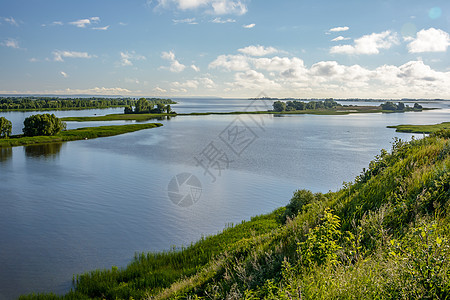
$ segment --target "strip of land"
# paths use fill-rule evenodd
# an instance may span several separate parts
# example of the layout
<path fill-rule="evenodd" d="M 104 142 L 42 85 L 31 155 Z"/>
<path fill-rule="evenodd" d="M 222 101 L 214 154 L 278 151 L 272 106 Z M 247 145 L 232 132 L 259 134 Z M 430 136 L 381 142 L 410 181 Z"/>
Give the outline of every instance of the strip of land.
<path fill-rule="evenodd" d="M 63 131 L 57 135 L 53 136 L 42 136 L 26 137 L 22 135 L 16 135 L 6 139 L 0 139 L 0 148 L 9 147 L 51 143 L 71 141 L 113 136 L 128 133 L 145 129 L 148 129 L 162 126 L 162 123 L 147 123 L 143 124 L 133 124 L 109 126 L 89 127 L 70 130 Z"/>
<path fill-rule="evenodd" d="M 442 122 L 444 123 L 429 125 L 411 125 L 405 124 L 407 125 L 386 126 L 389 128 L 396 128 L 397 133 L 398 132 L 413 133 L 418 133 L 427 134 L 439 131 L 440 130 L 450 129 L 450 122 Z"/>
<path fill-rule="evenodd" d="M 111 114 L 103 116 L 83 117 L 70 117 L 62 118 L 63 121 L 87 122 L 90 121 L 110 121 L 127 120 L 144 121 L 164 117 L 187 116 L 225 115 L 255 114 L 270 114 L 274 115 L 297 114 L 332 115 L 344 115 L 354 113 L 370 113 L 391 112 L 381 110 L 380 107 L 370 106 L 357 106 L 353 107 L 341 107 L 333 109 L 318 109 L 277 112 L 273 111 L 246 111 L 224 112 L 201 112 L 170 114 L 162 113 L 164 114 Z"/>

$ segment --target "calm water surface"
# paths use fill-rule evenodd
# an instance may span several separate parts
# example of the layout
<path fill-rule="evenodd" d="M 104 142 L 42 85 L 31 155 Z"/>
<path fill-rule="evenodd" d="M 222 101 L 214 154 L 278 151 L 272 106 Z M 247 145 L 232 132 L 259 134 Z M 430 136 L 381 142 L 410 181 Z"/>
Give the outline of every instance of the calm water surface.
<path fill-rule="evenodd" d="M 30 147 L 17 147 L 0 151 L 0 299 L 11 299 L 29 291 L 62 293 L 70 289 L 72 275 L 99 268 L 109 268 L 114 265 L 124 267 L 129 263 L 135 252 L 164 250 L 174 246 L 188 245 L 202 236 L 220 232 L 227 223 L 237 223 L 258 214 L 266 213 L 287 203 L 296 188 L 306 188 L 315 192 L 339 189 L 343 181 L 351 181 L 382 148 L 389 148 L 394 136 L 411 139 L 411 134 L 396 133 L 385 125 L 406 124 L 430 124 L 449 120 L 450 112 L 447 103 L 440 103 L 441 110 L 394 114 L 362 114 L 342 116 L 289 115 L 285 116 L 186 116 L 163 121 L 163 127 L 108 138 Z M 195 174 L 202 183 L 202 195 L 197 203 L 187 208 L 176 206 L 168 199 L 167 186 L 173 176 L 184 172 Z M 201 100 L 185 99 L 174 109 L 179 112 L 200 111 L 227 111 L 242 110 L 249 102 L 244 100 L 230 100 L 228 108 L 221 102 L 214 108 L 215 100 L 205 100 L 203 108 Z M 212 145 L 226 155 L 228 164 L 222 165 L 222 170 L 210 170 L 216 181 L 195 162 L 208 145 Z M 231 143 L 226 138 L 230 123 L 246 126 L 252 140 L 238 156 L 226 145 Z M 121 109 L 112 110 L 56 112 L 57 116 L 120 113 Z M 0 113 L 14 122 L 23 122 L 24 117 L 34 113 Z M 105 123 L 92 122 L 88 124 L 71 122 L 69 128 L 100 125 Z M 125 122 L 110 122 L 117 125 Z"/>

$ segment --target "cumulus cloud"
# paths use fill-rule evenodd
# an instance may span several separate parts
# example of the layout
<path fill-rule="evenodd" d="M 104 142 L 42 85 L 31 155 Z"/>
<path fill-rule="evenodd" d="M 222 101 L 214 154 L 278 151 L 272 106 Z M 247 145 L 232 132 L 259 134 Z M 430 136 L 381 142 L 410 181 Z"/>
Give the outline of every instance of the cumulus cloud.
<path fill-rule="evenodd" d="M 343 45 L 335 46 L 330 49 L 330 53 L 335 54 L 365 54 L 369 55 L 374 54 L 378 54 L 380 49 L 388 49 L 395 44 L 398 44 L 397 34 L 393 33 L 389 30 L 381 33 L 373 33 L 369 35 L 365 35 L 359 38 L 354 40 L 354 45 Z"/>
<path fill-rule="evenodd" d="M 214 60 L 214 61 L 209 64 L 209 68 L 213 69 L 216 68 L 220 68 L 224 69 L 228 71 L 244 71 L 249 69 L 249 62 L 246 56 L 242 55 L 221 55 Z"/>
<path fill-rule="evenodd" d="M 244 25 L 241 27 L 248 29 L 250 29 L 256 26 L 256 24 L 252 23 L 253 24 Z"/>
<path fill-rule="evenodd" d="M 345 27 L 336 27 L 329 29 L 329 32 L 341 32 L 349 30 L 349 27 L 347 26 L 343 26 Z"/>
<path fill-rule="evenodd" d="M 265 47 L 258 45 L 256 46 L 249 46 L 244 48 L 238 49 L 239 52 L 252 56 L 265 56 L 271 54 L 273 54 L 279 52 L 276 48 L 272 47 Z"/>
<path fill-rule="evenodd" d="M 133 61 L 140 60 L 146 60 L 146 57 L 142 55 L 136 54 L 136 52 L 134 51 L 126 51 L 124 52 L 120 52 L 120 58 L 121 56 L 120 64 L 123 66 L 133 66 Z"/>
<path fill-rule="evenodd" d="M 86 19 L 82 19 L 71 22 L 68 23 L 70 24 L 80 28 L 84 28 L 92 24 L 95 24 L 99 22 L 100 20 L 100 18 L 98 17 L 93 17 Z"/>
<path fill-rule="evenodd" d="M 305 97 L 324 97 L 401 98 L 405 97 L 418 98 L 432 98 L 436 97 L 445 98 L 450 97 L 450 71 L 436 71 L 422 61 L 411 61 L 400 66 L 392 65 L 385 65 L 375 68 L 366 68 L 357 64 L 351 65 L 345 65 L 335 61 L 320 61 L 308 67 L 303 60 L 297 57 L 256 57 L 239 54 L 235 55 L 220 55 L 210 63 L 209 68 L 233 73 L 225 84 L 228 88 L 223 91 L 235 92 L 241 95 L 249 90 L 259 89 L 285 95 L 290 97 L 301 94 Z"/>
<path fill-rule="evenodd" d="M 412 40 L 407 46 L 410 53 L 435 52 L 446 52 L 450 44 L 450 34 L 440 29 L 430 28 L 428 29 L 424 29 L 418 32 L 415 39 Z"/>
<path fill-rule="evenodd" d="M 247 7 L 244 1 L 236 0 L 157 0 L 157 4 L 156 9 L 168 9 L 173 8 L 184 11 L 189 10 L 198 10 L 200 9 L 207 13 L 218 15 L 224 15 L 228 14 L 241 15 L 245 14 L 247 11 Z"/>
<path fill-rule="evenodd" d="M 176 61 L 175 54 L 171 51 L 167 52 L 162 52 L 162 53 L 161 57 L 164 59 L 169 61 L 170 63 L 170 67 L 168 68 L 171 72 L 178 73 L 183 72 L 186 67 L 186 66 L 182 64 L 177 60 Z M 164 68 L 166 67 L 161 67 Z"/>
<path fill-rule="evenodd" d="M 234 77 L 234 82 L 229 84 L 232 88 L 236 88 L 252 90 L 277 89 L 281 88 L 281 85 L 270 79 L 266 78 L 264 74 L 253 70 L 248 70 L 248 71 L 236 73 Z"/>
<path fill-rule="evenodd" d="M 17 49 L 20 49 L 19 42 L 17 40 L 10 38 L 1 43 L 1 45 L 5 46 L 6 47 Z"/>
<path fill-rule="evenodd" d="M 158 87 L 156 87 L 152 90 L 157 93 L 165 93 L 168 91 L 164 89 L 157 86 Z"/>
<path fill-rule="evenodd" d="M 55 50 L 54 52 L 53 50 L 54 60 L 54 61 L 63 62 L 64 60 L 64 58 L 82 58 L 89 59 L 94 57 L 86 52 L 68 51 Z"/>

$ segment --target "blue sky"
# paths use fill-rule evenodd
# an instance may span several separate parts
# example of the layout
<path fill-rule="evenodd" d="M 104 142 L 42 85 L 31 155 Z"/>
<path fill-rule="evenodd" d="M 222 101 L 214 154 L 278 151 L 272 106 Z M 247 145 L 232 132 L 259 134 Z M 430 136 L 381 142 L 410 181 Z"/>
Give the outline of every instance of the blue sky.
<path fill-rule="evenodd" d="M 281 0 L 276 1 L 238 0 L 134 0 L 130 1 L 108 0 L 50 1 L 1 0 L 0 8 L 0 94 L 83 94 L 172 97 L 195 96 L 253 97 L 262 92 L 274 97 L 395 98 L 450 98 L 450 1 L 397 0 L 373 1 L 352 0 L 332 1 L 325 0 L 307 1 Z"/>

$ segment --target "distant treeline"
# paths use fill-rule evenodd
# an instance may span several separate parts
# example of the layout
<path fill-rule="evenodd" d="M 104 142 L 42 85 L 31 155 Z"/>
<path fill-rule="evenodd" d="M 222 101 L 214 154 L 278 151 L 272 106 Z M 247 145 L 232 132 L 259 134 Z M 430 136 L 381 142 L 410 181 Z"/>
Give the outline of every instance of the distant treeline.
<path fill-rule="evenodd" d="M 132 106 L 134 106 L 138 100 L 131 98 L 104 98 L 100 97 L 82 98 L 70 98 L 48 97 L 0 97 L 0 111 L 19 110 L 60 110 L 83 109 L 106 108 Z M 170 104 L 176 103 L 169 99 L 164 99 L 152 98 L 147 100 L 155 104 L 157 103 Z"/>
<path fill-rule="evenodd" d="M 332 99 L 326 99 L 323 101 L 312 101 L 308 102 L 298 101 L 297 100 L 284 102 L 280 101 L 275 101 L 273 104 L 273 111 L 279 112 L 288 111 L 308 110 L 323 109 L 331 109 L 342 105 L 336 102 Z"/>

